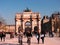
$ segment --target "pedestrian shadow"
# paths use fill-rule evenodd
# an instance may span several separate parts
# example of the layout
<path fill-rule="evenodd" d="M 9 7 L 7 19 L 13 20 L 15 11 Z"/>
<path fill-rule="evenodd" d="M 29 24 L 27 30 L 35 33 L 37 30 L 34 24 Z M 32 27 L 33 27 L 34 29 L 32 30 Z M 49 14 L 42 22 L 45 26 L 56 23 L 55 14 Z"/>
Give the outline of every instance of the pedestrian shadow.
<path fill-rule="evenodd" d="M 0 43 L 0 45 L 20 45 L 18 42 L 17 44 L 11 43 Z M 36 42 L 31 42 L 32 45 L 34 44 L 37 45 L 38 43 Z M 23 44 L 21 45 L 26 45 L 24 44 L 28 42 L 23 42 Z M 39 43 L 39 44 L 43 44 L 41 43 Z"/>
<path fill-rule="evenodd" d="M 0 45 L 19 45 L 19 44 L 7 43 L 1 43 Z"/>
<path fill-rule="evenodd" d="M 31 42 L 31 44 L 39 44 L 36 42 Z M 27 41 L 23 41 L 23 43 L 27 43 Z"/>
<path fill-rule="evenodd" d="M 23 41 L 23 43 L 28 43 L 25 41 Z"/>
<path fill-rule="evenodd" d="M 30 42 L 33 44 L 37 44 L 37 42 Z"/>
<path fill-rule="evenodd" d="M 38 44 L 38 42 L 31 42 L 31 44 Z M 45 43 L 39 42 L 39 44 L 43 44 Z"/>

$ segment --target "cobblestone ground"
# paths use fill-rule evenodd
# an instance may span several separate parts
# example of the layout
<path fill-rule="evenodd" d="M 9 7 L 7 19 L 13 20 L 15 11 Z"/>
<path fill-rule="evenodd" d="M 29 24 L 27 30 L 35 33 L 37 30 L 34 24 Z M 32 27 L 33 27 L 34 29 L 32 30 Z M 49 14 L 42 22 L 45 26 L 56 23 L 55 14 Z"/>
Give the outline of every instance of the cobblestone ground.
<path fill-rule="evenodd" d="M 31 45 L 55 45 L 60 45 L 60 38 L 58 37 L 49 38 L 51 37 L 45 37 L 44 44 L 42 44 L 42 40 L 40 38 L 40 43 L 38 44 L 37 43 L 36 37 L 34 35 L 31 39 Z M 9 36 L 7 36 L 5 41 L 3 41 L 1 42 L 0 40 L 0 45 L 19 45 L 18 40 L 18 38 L 17 37 L 10 39 Z M 27 42 L 27 38 L 25 36 L 23 39 L 23 45 L 28 45 Z"/>

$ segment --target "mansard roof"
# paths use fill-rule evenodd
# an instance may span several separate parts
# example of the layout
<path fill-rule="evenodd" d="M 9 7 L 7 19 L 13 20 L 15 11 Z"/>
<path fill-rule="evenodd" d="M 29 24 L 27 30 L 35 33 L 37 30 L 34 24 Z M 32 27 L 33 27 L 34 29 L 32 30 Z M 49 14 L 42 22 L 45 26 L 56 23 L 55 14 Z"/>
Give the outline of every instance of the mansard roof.
<path fill-rule="evenodd" d="M 60 12 L 56 12 L 51 15 L 60 15 Z"/>

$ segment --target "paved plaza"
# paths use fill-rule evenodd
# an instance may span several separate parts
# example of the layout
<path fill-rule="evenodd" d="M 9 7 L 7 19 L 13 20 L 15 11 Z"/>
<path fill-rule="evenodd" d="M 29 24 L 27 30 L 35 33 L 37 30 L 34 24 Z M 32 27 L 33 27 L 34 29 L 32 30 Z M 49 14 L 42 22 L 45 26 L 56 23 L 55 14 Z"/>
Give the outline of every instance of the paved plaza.
<path fill-rule="evenodd" d="M 37 40 L 35 36 L 34 35 L 31 39 L 31 45 L 56 45 L 60 45 L 60 38 L 58 37 L 52 37 L 54 38 L 49 37 L 45 37 L 45 41 L 44 44 L 42 44 L 42 40 L 40 38 L 40 42 L 41 43 L 37 44 Z M 9 34 L 6 38 L 5 42 L 3 41 L 1 42 L 0 40 L 0 45 L 19 45 L 18 40 L 18 38 L 17 37 L 10 39 Z M 27 38 L 25 36 L 23 39 L 23 45 L 28 45 L 27 42 Z"/>

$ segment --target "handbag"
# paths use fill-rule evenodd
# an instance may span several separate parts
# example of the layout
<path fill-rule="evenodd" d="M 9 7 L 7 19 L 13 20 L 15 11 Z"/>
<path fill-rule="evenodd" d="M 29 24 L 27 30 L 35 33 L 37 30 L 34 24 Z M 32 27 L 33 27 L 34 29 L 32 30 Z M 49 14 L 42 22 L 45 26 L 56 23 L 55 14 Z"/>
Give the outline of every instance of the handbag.
<path fill-rule="evenodd" d="M 44 37 L 44 34 L 42 34 L 41 37 Z"/>

